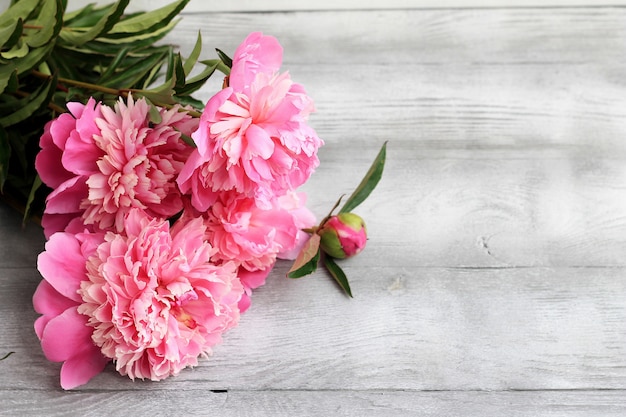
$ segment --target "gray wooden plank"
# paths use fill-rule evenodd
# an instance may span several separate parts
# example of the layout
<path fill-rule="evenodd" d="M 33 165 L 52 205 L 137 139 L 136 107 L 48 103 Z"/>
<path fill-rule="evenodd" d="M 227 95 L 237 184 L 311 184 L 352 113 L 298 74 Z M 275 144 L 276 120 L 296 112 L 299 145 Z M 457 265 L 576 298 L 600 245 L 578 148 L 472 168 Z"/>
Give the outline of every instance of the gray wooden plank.
<path fill-rule="evenodd" d="M 363 267 L 355 260 L 344 267 L 352 282 L 355 299 L 347 299 L 329 278 L 321 273 L 296 281 L 283 277 L 289 267 L 281 262 L 267 283 L 254 294 L 252 308 L 243 316 L 239 326 L 225 335 L 224 342 L 216 348 L 214 356 L 178 376 L 159 383 L 133 382 L 109 369 L 85 386 L 84 390 L 130 390 L 175 389 L 192 386 L 208 389 L 267 390 L 279 389 L 314 390 L 493 390 L 516 389 L 612 389 L 626 386 L 626 317 L 624 268 L 420 268 L 388 265 Z M 16 352 L 0 364 L 0 389 L 40 390 L 58 386 L 59 365 L 45 361 L 32 328 L 34 318 L 30 298 L 39 279 L 34 269 L 0 269 L 0 353 Z"/>
<path fill-rule="evenodd" d="M 180 390 L 162 391 L 65 393 L 50 391 L 25 392 L 16 390 L 0 392 L 0 401 L 3 405 L 0 416 L 30 416 L 45 415 L 50 417 L 70 415 L 93 416 L 118 415 L 159 416 L 184 415 L 210 415 L 247 417 L 266 416 L 339 416 L 369 416 L 392 417 L 399 416 L 496 417 L 505 415 L 512 417 L 614 417 L 623 416 L 626 412 L 626 391 L 614 391 L 483 392 L 343 391 L 233 391 L 216 393 L 196 388 L 188 388 Z"/>
<path fill-rule="evenodd" d="M 216 0 L 191 0 L 185 10 L 188 13 L 241 11 L 248 12 L 298 10 L 331 10 L 396 9 L 425 8 L 486 8 L 495 7 L 499 8 L 514 7 L 551 7 L 584 6 L 622 6 L 626 4 L 625 0 L 549 0 L 545 1 L 537 0 L 385 0 L 318 0 L 314 1 L 298 0 L 272 0 L 260 2 L 252 0 L 240 0 L 236 2 L 224 2 Z M 149 10 L 169 4 L 172 0 L 134 0 L 128 7 L 129 11 Z M 69 7 L 73 8 L 81 6 L 80 0 L 69 0 Z M 105 0 L 97 0 L 93 3 L 102 4 L 110 3 Z"/>
<path fill-rule="evenodd" d="M 620 197 L 626 194 L 626 165 L 622 159 L 529 159 L 467 158 L 417 159 L 422 152 L 392 141 L 388 145 L 388 162 L 383 178 L 369 200 L 355 210 L 365 219 L 370 236 L 369 247 L 359 261 L 361 265 L 376 266 L 382 263 L 405 266 L 487 266 L 494 267 L 535 266 L 624 266 L 626 249 L 626 198 Z M 364 173 L 375 152 L 372 148 L 365 160 L 326 160 L 307 186 L 310 204 L 314 211 L 322 216 L 338 195 L 350 192 L 357 182 L 357 173 Z M 337 148 L 329 144 L 323 155 L 332 155 Z"/>
<path fill-rule="evenodd" d="M 44 238 L 42 230 L 35 222 L 29 221 L 23 223 L 19 212 L 5 203 L 4 201 L 0 200 L 0 271 L 4 268 L 26 267 L 31 268 L 36 265 L 36 257 L 44 248 Z"/>
<path fill-rule="evenodd" d="M 213 48 L 217 46 L 226 51 L 233 51 L 245 36 L 252 31 L 260 31 L 277 36 L 285 48 L 285 63 L 332 64 L 337 68 L 359 64 L 379 65 L 391 70 L 397 65 L 451 63 L 449 64 L 514 63 L 521 66 L 532 64 L 557 64 L 561 67 L 598 62 L 621 63 L 625 47 L 622 40 L 626 30 L 623 23 L 626 11 L 618 7 L 598 8 L 527 8 L 478 10 L 469 8 L 457 10 L 442 8 L 433 10 L 415 9 L 411 10 L 289 11 L 278 13 L 215 13 L 186 15 L 171 35 L 184 50 L 191 50 L 200 29 L 208 53 L 214 55 Z M 352 76 L 352 67 L 350 72 L 336 71 L 337 76 Z M 384 81 L 393 81 L 392 77 L 380 80 L 380 87 L 384 89 Z M 464 80 L 448 77 L 459 84 Z M 327 84 L 341 86 L 333 80 Z M 475 87 L 467 82 L 467 88 Z"/>

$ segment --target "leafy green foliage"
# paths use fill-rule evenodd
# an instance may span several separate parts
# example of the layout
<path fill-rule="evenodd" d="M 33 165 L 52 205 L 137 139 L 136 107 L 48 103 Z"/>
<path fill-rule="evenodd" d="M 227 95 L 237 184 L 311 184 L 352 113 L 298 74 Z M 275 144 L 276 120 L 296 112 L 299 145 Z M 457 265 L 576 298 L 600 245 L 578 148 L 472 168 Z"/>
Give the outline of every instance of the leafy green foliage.
<path fill-rule="evenodd" d="M 18 202 L 24 209 L 41 207 L 48 189 L 40 183 L 34 168 L 34 159 L 39 149 L 38 144 L 45 123 L 64 111 L 67 101 L 86 102 L 91 96 L 110 105 L 119 98 L 131 94 L 145 97 L 155 105 L 168 106 L 179 104 L 192 106 L 196 115 L 203 110 L 203 104 L 192 96 L 216 70 L 229 74 L 229 58 L 220 51 L 216 59 L 200 60 L 202 41 L 200 34 L 192 51 L 186 60 L 170 45 L 157 43 L 173 29 L 178 21 L 177 17 L 190 0 L 178 0 L 153 11 L 129 14 L 124 12 L 131 0 L 118 0 L 103 6 L 89 4 L 78 10 L 66 13 L 67 0 L 17 0 L 0 15 L 0 191 L 6 197 Z"/>

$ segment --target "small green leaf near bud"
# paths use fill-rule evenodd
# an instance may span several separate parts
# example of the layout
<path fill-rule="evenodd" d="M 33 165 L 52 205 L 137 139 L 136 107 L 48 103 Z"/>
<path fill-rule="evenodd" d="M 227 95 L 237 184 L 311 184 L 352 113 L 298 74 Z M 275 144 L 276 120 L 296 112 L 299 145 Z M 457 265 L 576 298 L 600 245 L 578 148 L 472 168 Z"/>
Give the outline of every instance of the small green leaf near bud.
<path fill-rule="evenodd" d="M 286 275 L 290 278 L 299 278 L 312 273 L 316 271 L 320 256 L 320 236 L 314 233 L 305 244 L 296 259 L 293 265 Z"/>

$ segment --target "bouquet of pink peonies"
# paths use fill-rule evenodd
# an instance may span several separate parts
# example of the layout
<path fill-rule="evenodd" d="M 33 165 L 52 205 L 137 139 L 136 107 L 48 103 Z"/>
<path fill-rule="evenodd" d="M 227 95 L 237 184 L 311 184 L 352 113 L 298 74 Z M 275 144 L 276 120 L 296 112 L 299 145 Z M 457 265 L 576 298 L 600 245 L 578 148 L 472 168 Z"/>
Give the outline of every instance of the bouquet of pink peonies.
<path fill-rule="evenodd" d="M 42 193 L 45 200 L 40 220 L 47 241 L 37 266 L 43 278 L 33 297 L 34 309 L 41 314 L 34 326 L 47 359 L 61 363 L 61 387 L 71 389 L 89 381 L 112 361 L 120 374 L 139 379 L 161 380 L 198 363 L 249 308 L 252 290 L 264 284 L 277 259 L 296 259 L 288 275 L 294 279 L 312 273 L 320 261 L 350 297 L 348 279 L 334 260 L 356 255 L 366 244 L 365 222 L 351 211 L 369 195 L 382 175 L 385 156 L 384 145 L 368 174 L 335 216 L 339 202 L 319 224 L 307 206 L 305 194 L 298 191 L 320 163 L 316 153 L 323 142 L 307 121 L 315 106 L 303 87 L 281 71 L 282 47 L 274 37 L 252 32 L 234 52 L 232 59 L 218 49 L 218 59 L 203 61 L 205 69 L 194 77 L 189 77 L 200 53 L 200 38 L 187 61 L 167 48 L 163 60 L 146 63 L 135 59 L 155 52 L 152 43 L 171 28 L 169 23 L 187 1 L 181 1 L 152 13 L 124 16 L 125 0 L 97 10 L 90 6 L 65 18 L 63 1 L 25 0 L 14 4 L 0 17 L 0 28 L 7 28 L 0 78 L 4 101 L 43 99 L 29 112 L 16 116 L 15 106 L 0 116 L 0 184 L 18 190 L 11 167 L 16 155 L 28 162 L 27 146 L 17 147 L 14 136 L 34 121 L 43 121 L 33 162 L 22 164 L 36 170 L 24 208 L 27 213 Z M 78 70 L 69 75 L 51 51 L 64 48 L 80 56 L 90 51 L 103 60 L 97 76 L 89 66 L 89 80 Z M 223 87 L 203 106 L 191 96 L 216 69 L 225 73 Z M 167 65 L 162 86 L 151 87 L 164 61 Z M 52 26 L 46 40 L 31 41 Z M 158 20 L 158 25 L 147 31 L 145 22 Z M 48 48 L 38 59 L 30 58 L 41 48 Z M 64 36 L 63 26 L 74 29 Z M 65 98 L 64 109 L 56 102 Z"/>

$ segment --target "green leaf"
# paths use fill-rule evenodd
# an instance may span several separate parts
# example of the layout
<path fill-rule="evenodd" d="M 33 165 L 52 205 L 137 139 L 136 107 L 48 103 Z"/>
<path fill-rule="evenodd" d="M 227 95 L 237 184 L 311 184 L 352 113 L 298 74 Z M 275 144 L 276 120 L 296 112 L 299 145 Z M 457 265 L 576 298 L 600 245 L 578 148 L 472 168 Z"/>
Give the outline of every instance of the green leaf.
<path fill-rule="evenodd" d="M 16 91 L 18 91 L 17 90 L 19 86 L 19 82 L 16 69 L 10 75 L 9 73 L 8 81 L 7 79 L 5 84 L 4 79 L 5 78 L 0 78 L 0 92 L 12 93 Z"/>
<path fill-rule="evenodd" d="M 199 74 L 186 81 L 185 86 L 177 90 L 177 95 L 188 95 L 196 91 L 202 87 L 206 82 L 210 78 L 217 68 L 219 60 L 214 60 L 217 61 L 213 66 L 208 66 Z"/>
<path fill-rule="evenodd" d="M 153 89 L 147 90 L 139 89 L 137 90 L 133 90 L 133 94 L 144 97 L 150 101 L 154 103 L 158 103 L 160 105 L 172 105 L 177 103 L 173 98 L 174 91 L 173 90 L 173 85 L 174 81 L 173 79 L 159 87 Z"/>
<path fill-rule="evenodd" d="M 105 71 L 101 74 L 99 82 L 102 83 L 114 74 L 123 63 L 131 50 L 128 46 L 123 46 L 108 65 Z"/>
<path fill-rule="evenodd" d="M 28 143 L 29 135 L 24 135 L 16 129 L 11 129 L 5 133 L 7 133 L 11 149 L 11 156 L 13 160 L 17 160 L 21 169 L 19 180 L 26 183 L 27 179 L 24 177 L 24 173 L 27 172 L 29 164 L 26 155 L 26 141 Z M 10 170 L 8 178 L 15 177 Z M 15 171 L 15 166 L 11 165 L 12 171 Z M 17 182 L 15 181 L 11 181 L 12 184 Z"/>
<path fill-rule="evenodd" d="M 136 16 L 123 20 L 114 25 L 112 29 L 107 34 L 108 37 L 123 37 L 127 34 L 135 34 L 149 32 L 162 27 L 171 21 L 187 4 L 190 0 L 180 0 L 150 12 L 137 14 Z"/>
<path fill-rule="evenodd" d="M 163 54 L 154 54 L 139 62 L 130 67 L 126 68 L 115 75 L 102 82 L 102 85 L 106 87 L 111 87 L 119 89 L 132 88 L 137 82 L 150 73 L 151 69 L 163 58 Z"/>
<path fill-rule="evenodd" d="M 0 79 L 9 75 L 16 70 L 19 75 L 29 71 L 41 63 L 48 55 L 53 46 L 52 42 L 46 46 L 30 50 L 30 52 L 23 57 L 10 60 L 6 65 L 0 65 Z"/>
<path fill-rule="evenodd" d="M 175 101 L 183 106 L 190 106 L 200 112 L 204 109 L 204 103 L 201 101 L 190 96 L 186 95 L 181 96 L 177 95 L 173 97 Z M 195 143 L 193 145 L 195 148 Z"/>
<path fill-rule="evenodd" d="M 347 200 L 339 212 L 342 213 L 350 212 L 365 200 L 370 194 L 376 186 L 381 178 L 383 173 L 386 156 L 386 148 L 387 142 L 385 142 L 365 176 L 357 187 Z"/>
<path fill-rule="evenodd" d="M 222 60 L 220 59 L 208 59 L 204 61 L 199 61 L 206 65 L 210 67 L 214 65 L 217 65 L 216 69 L 220 72 L 225 75 L 230 75 L 230 67 L 226 66 Z"/>
<path fill-rule="evenodd" d="M 149 110 L 149 121 L 154 124 L 158 124 L 162 122 L 162 117 L 158 109 L 154 105 L 150 105 Z"/>
<path fill-rule="evenodd" d="M 150 88 L 150 86 L 158 80 L 161 74 L 161 69 L 163 65 L 163 62 L 161 62 L 156 65 L 153 68 L 146 76 L 143 82 L 143 84 L 142 89 L 146 89 Z"/>
<path fill-rule="evenodd" d="M 349 283 L 347 278 L 345 274 L 341 268 L 337 264 L 332 257 L 328 256 L 324 256 L 322 261 L 326 268 L 334 279 L 349 297 L 353 297 Z"/>
<path fill-rule="evenodd" d="M 57 81 L 55 76 L 42 84 L 36 91 L 26 98 L 19 100 L 19 105 L 15 107 L 17 110 L 5 116 L 0 118 L 0 125 L 6 127 L 20 122 L 28 118 L 49 102 L 54 91 Z"/>
<path fill-rule="evenodd" d="M 232 68 L 232 59 L 222 51 L 220 49 L 216 48 L 216 51 L 220 59 L 229 69 Z"/>
<path fill-rule="evenodd" d="M 88 3 L 85 7 L 71 11 L 67 11 L 64 15 L 64 27 L 88 27 L 96 24 L 101 17 L 106 13 L 108 9 L 112 8 L 115 5 L 111 4 L 105 6 L 100 9 L 95 9 L 96 3 Z"/>
<path fill-rule="evenodd" d="M 37 175 L 31 187 L 24 212 L 23 219 L 24 224 L 29 217 L 32 204 L 34 202 L 36 191 L 43 185 L 42 181 L 38 175 Z"/>
<path fill-rule="evenodd" d="M 22 34 L 23 27 L 23 23 L 22 19 L 18 19 L 15 21 L 8 21 L 0 23 L 0 45 L 4 51 L 14 46 L 20 38 Z"/>
<path fill-rule="evenodd" d="M 21 0 L 11 5 L 5 12 L 0 15 L 0 22 L 7 21 L 14 21 L 18 19 L 27 20 L 31 14 L 35 12 L 39 5 L 42 0 Z"/>
<path fill-rule="evenodd" d="M 124 11 L 128 5 L 130 0 L 119 0 L 114 4 L 103 9 L 104 12 L 100 18 L 96 23 L 88 23 L 83 27 L 78 27 L 74 26 L 62 31 L 60 35 L 63 40 L 74 45 L 79 46 L 98 37 L 99 36 L 108 32 L 119 22 Z"/>
<path fill-rule="evenodd" d="M 43 5 L 36 20 L 28 23 L 33 25 L 41 27 L 41 29 L 33 29 L 25 30 L 24 35 L 25 42 L 32 48 L 37 48 L 47 44 L 54 38 L 57 36 L 61 28 L 63 17 L 63 9 L 60 0 L 44 0 Z"/>
<path fill-rule="evenodd" d="M 193 148 L 196 148 L 196 144 L 193 139 L 189 136 L 179 131 L 181 138 L 185 143 Z"/>
<path fill-rule="evenodd" d="M 0 53 L 0 56 L 5 59 L 21 58 L 27 55 L 29 51 L 29 47 L 28 44 L 22 41 L 17 42 L 11 49 L 5 52 Z"/>
<path fill-rule="evenodd" d="M 181 55 L 179 53 L 175 55 L 173 62 L 173 68 L 175 76 L 175 82 L 174 89 L 176 93 L 185 86 L 185 82 L 186 78 Z"/>
<path fill-rule="evenodd" d="M 4 184 L 8 176 L 8 172 L 9 164 L 11 153 L 11 149 L 6 131 L 0 125 L 0 193 L 4 192 L 3 191 Z"/>
<path fill-rule="evenodd" d="M 79 52 L 100 54 L 115 55 L 122 45 L 129 45 L 135 50 L 152 45 L 170 32 L 177 24 L 178 20 L 169 23 L 168 25 L 156 30 L 138 34 L 133 34 L 117 39 L 111 39 L 100 37 L 85 44 L 80 48 L 64 45 L 66 49 L 73 49 Z"/>
<path fill-rule="evenodd" d="M 320 236 L 314 233 L 305 244 L 301 251 L 298 255 L 294 263 L 288 272 L 286 277 L 293 278 L 299 278 L 312 273 L 317 269 L 317 265 L 319 261 L 321 252 L 319 247 L 320 245 Z"/>
<path fill-rule="evenodd" d="M 184 64 L 183 68 L 186 76 L 189 76 L 194 67 L 197 62 L 201 52 L 202 42 L 201 36 L 201 32 L 199 30 L 195 46 L 187 59 Z"/>

